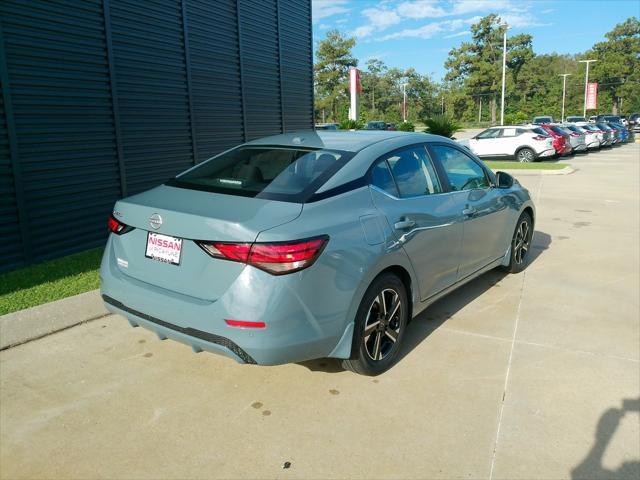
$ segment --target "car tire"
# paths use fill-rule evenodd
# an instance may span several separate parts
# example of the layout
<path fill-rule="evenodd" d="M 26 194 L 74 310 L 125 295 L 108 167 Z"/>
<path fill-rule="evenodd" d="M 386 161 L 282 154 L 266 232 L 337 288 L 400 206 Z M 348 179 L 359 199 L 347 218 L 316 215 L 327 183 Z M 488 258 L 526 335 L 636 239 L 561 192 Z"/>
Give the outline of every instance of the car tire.
<path fill-rule="evenodd" d="M 515 228 L 510 247 L 510 260 L 508 265 L 502 269 L 510 273 L 521 273 L 527 266 L 531 248 L 531 242 L 533 235 L 533 224 L 531 216 L 525 211 L 519 218 Z"/>
<path fill-rule="evenodd" d="M 384 372 L 394 365 L 398 359 L 402 346 L 402 342 L 408 321 L 410 308 L 405 287 L 401 280 L 395 275 L 391 273 L 384 273 L 375 279 L 367 290 L 361 302 L 356 315 L 351 358 L 343 361 L 343 368 L 362 375 L 375 376 Z M 396 308 L 396 301 L 400 302 Z"/>
<path fill-rule="evenodd" d="M 516 154 L 516 159 L 518 162 L 525 163 L 534 162 L 536 159 L 536 155 L 535 153 L 532 149 L 524 147 L 526 148 L 521 148 Z"/>

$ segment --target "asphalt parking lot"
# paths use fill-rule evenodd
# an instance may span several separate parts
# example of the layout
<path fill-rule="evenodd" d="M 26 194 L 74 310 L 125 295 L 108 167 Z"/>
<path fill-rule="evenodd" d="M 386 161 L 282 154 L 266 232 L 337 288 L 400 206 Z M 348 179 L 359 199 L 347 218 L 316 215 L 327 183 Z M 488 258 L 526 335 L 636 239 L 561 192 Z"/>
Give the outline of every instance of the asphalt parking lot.
<path fill-rule="evenodd" d="M 169 341 L 161 342 L 149 331 L 131 328 L 121 316 L 106 317 L 0 352 L 0 478 L 499 478 L 503 479 L 640 478 L 640 332 L 639 328 L 640 144 L 575 157 L 568 161 L 578 170 L 570 175 L 530 175 L 519 177 L 535 199 L 538 211 L 532 263 L 523 274 L 508 276 L 492 271 L 431 307 L 410 324 L 404 358 L 392 370 L 377 378 L 361 377 L 341 370 L 337 361 L 325 360 L 274 367 L 246 366 Z"/>

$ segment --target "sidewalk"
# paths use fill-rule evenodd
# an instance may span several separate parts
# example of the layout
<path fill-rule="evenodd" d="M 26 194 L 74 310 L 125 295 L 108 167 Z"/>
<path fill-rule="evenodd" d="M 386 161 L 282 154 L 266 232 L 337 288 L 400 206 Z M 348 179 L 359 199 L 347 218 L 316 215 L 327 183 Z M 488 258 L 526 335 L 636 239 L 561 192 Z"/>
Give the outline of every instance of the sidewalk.
<path fill-rule="evenodd" d="M 24 343 L 79 324 L 91 320 L 105 316 L 110 313 L 104 308 L 98 289 L 92 291 L 5 315 L 0 316 L 0 350 Z"/>

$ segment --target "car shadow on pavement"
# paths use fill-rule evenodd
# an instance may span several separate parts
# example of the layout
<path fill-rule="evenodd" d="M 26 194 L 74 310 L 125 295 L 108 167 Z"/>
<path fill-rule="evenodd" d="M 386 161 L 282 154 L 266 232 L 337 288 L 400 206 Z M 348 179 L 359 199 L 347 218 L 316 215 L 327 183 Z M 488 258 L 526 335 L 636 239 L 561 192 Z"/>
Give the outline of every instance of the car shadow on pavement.
<path fill-rule="evenodd" d="M 508 273 L 498 269 L 493 269 L 468 283 L 429 306 L 426 310 L 413 319 L 409 324 L 403 340 L 404 344 L 398 360 L 399 362 L 449 318 L 501 281 Z M 320 371 L 331 373 L 343 371 L 340 359 L 327 358 L 300 362 L 298 364 L 307 368 L 312 371 Z M 550 247 L 552 240 L 551 236 L 541 231 L 535 231 L 531 246 L 529 266 L 535 262 L 545 250 Z"/>
<path fill-rule="evenodd" d="M 571 471 L 572 480 L 593 479 L 622 480 L 640 479 L 640 459 L 623 462 L 617 469 L 613 470 L 603 467 L 603 460 L 607 447 L 616 431 L 623 417 L 635 412 L 640 414 L 640 399 L 623 399 L 621 408 L 611 408 L 603 413 L 597 425 L 594 444 L 584 460 Z"/>

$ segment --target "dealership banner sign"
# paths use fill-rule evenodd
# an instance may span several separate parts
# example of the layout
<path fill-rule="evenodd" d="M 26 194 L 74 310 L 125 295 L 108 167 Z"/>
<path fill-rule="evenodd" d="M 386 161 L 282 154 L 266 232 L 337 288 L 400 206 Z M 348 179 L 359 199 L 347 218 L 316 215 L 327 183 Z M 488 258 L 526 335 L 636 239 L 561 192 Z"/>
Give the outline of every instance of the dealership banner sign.
<path fill-rule="evenodd" d="M 597 83 L 588 83 L 587 88 L 586 109 L 597 109 Z"/>

